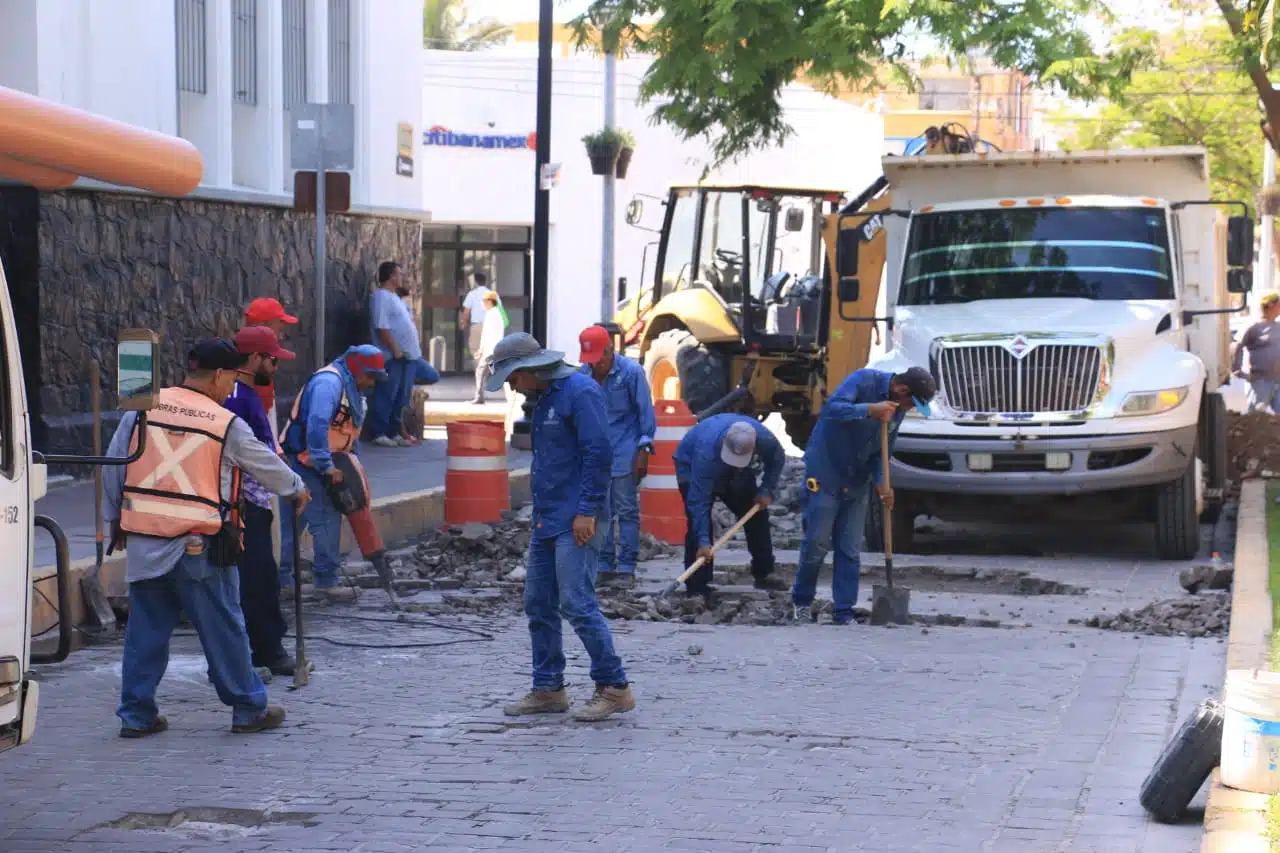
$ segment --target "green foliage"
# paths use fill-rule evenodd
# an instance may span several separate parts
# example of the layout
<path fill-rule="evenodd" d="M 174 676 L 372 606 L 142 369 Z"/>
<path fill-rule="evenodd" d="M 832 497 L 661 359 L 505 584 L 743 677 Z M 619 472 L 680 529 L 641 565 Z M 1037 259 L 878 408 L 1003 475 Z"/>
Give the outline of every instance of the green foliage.
<path fill-rule="evenodd" d="M 590 43 L 595 21 L 608 11 L 621 41 L 657 56 L 640 87 L 641 100 L 655 103 L 655 118 L 677 130 L 685 138 L 707 135 L 718 164 L 756 148 L 778 144 L 792 132 L 783 119 L 780 97 L 783 87 L 799 79 L 830 92 L 838 88 L 866 90 L 880 86 L 879 71 L 905 81 L 911 79 L 904 40 L 931 43 L 931 54 L 914 58 L 918 61 L 986 53 L 1001 67 L 1019 69 L 1039 83 L 1059 85 L 1067 94 L 1088 99 L 1117 94 L 1148 53 L 1143 42 L 1126 42 L 1100 51 L 1080 26 L 1087 19 L 1107 18 L 1106 7 L 1098 0 L 595 0 L 587 13 L 573 22 L 579 44 Z M 656 22 L 641 28 L 637 21 L 657 14 Z"/>
<path fill-rule="evenodd" d="M 1074 135 L 1064 146 L 1074 150 L 1189 145 L 1205 146 L 1209 153 L 1213 196 L 1251 201 L 1261 181 L 1264 139 L 1259 131 L 1258 93 L 1247 74 L 1233 57 L 1237 42 L 1224 24 L 1217 23 L 1200 28 L 1184 28 L 1169 33 L 1157 47 L 1157 57 L 1150 69 L 1135 73 L 1125 92 L 1103 107 L 1094 119 L 1078 121 Z M 1125 33 L 1122 38 L 1148 38 L 1148 34 Z"/>
<path fill-rule="evenodd" d="M 504 40 L 511 34 L 511 28 L 492 19 L 485 18 L 468 25 L 465 3 L 460 0 L 425 0 L 423 16 L 423 44 L 427 49 L 465 51 L 473 51 L 486 48 Z"/>
<path fill-rule="evenodd" d="M 634 138 L 625 130 L 614 128 L 612 129 L 602 129 L 582 137 L 582 142 L 589 149 L 634 147 Z"/>

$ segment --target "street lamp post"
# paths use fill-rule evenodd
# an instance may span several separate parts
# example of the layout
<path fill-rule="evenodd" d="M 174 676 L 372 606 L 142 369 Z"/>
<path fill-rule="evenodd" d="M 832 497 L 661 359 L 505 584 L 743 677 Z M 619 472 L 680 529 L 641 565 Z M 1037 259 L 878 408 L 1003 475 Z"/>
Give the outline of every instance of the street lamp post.
<path fill-rule="evenodd" d="M 602 214 L 601 322 L 611 322 L 616 300 L 614 289 L 615 274 L 614 253 L 615 245 L 616 175 L 612 169 L 603 176 Z M 615 128 L 616 99 L 616 63 L 618 46 L 618 34 L 614 26 L 616 15 L 616 0 L 613 0 L 601 8 L 593 19 L 599 30 L 604 58 L 604 125 L 606 132 Z"/>

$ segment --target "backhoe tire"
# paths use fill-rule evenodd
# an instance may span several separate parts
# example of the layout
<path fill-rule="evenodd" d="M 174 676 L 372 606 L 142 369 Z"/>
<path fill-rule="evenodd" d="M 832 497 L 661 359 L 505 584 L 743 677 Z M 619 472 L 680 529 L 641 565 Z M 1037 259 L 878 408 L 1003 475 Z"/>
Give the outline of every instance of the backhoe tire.
<path fill-rule="evenodd" d="M 1227 408 L 1223 396 L 1216 392 L 1206 392 L 1202 401 L 1199 444 L 1206 474 L 1206 490 L 1217 490 L 1219 497 L 1211 498 L 1206 494 L 1205 506 L 1200 519 L 1202 523 L 1216 523 L 1224 503 L 1228 477 Z"/>
<path fill-rule="evenodd" d="M 894 554 L 909 553 L 914 549 L 914 533 L 916 510 L 904 501 L 895 506 L 891 514 L 893 550 Z M 864 550 L 870 553 L 884 552 L 885 546 L 883 531 L 884 506 L 878 496 L 873 493 L 868 498 L 869 502 L 864 523 Z"/>
<path fill-rule="evenodd" d="M 646 376 L 655 399 L 659 397 L 662 389 L 654 388 L 653 380 L 655 369 L 663 361 L 673 364 L 679 381 L 681 396 L 695 415 L 711 406 L 729 392 L 728 366 L 723 356 L 697 341 L 690 331 L 683 329 L 672 329 L 659 334 L 646 354 L 644 365 Z"/>
<path fill-rule="evenodd" d="M 1183 724 L 1162 752 L 1140 788 L 1140 803 L 1156 820 L 1165 823 L 1173 823 L 1179 820 L 1200 788 L 1220 761 L 1222 734 L 1224 721 L 1223 706 L 1215 700 L 1206 698 Z"/>
<path fill-rule="evenodd" d="M 1199 551 L 1201 538 L 1199 521 L 1196 510 L 1196 465 L 1193 458 L 1183 475 L 1176 480 L 1156 487 L 1154 531 L 1157 557 L 1166 560 L 1187 560 L 1195 558 Z"/>

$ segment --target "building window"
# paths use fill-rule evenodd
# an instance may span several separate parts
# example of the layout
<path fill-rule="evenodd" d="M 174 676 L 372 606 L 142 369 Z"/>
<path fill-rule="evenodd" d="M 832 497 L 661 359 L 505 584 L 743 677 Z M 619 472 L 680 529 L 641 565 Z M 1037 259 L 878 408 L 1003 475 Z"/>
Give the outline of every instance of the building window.
<path fill-rule="evenodd" d="M 971 84 L 967 78 L 926 78 L 921 81 L 921 88 L 919 96 L 919 109 L 952 112 L 964 112 L 969 111 Z"/>
<path fill-rule="evenodd" d="M 283 0 L 283 87 L 284 107 L 287 111 L 298 105 L 308 103 L 307 72 L 307 39 L 306 0 Z"/>
<path fill-rule="evenodd" d="M 256 24 L 257 0 L 232 0 L 232 20 L 233 90 L 235 103 L 253 106 L 257 105 L 257 31 Z"/>
<path fill-rule="evenodd" d="M 207 93 L 206 72 L 206 0 L 176 0 L 176 38 L 177 84 L 179 90 L 200 94 Z"/>
<path fill-rule="evenodd" d="M 350 44 L 351 22 L 350 0 L 328 0 L 328 57 L 329 93 L 328 102 L 334 104 L 351 104 L 350 90 L 351 66 L 350 58 L 351 54 Z"/>

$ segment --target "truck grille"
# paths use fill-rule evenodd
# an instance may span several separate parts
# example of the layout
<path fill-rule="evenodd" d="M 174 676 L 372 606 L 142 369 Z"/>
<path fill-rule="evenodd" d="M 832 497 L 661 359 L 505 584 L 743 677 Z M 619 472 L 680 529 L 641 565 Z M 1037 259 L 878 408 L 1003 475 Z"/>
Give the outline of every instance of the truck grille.
<path fill-rule="evenodd" d="M 1103 353 L 1098 346 L 1063 344 L 1043 344 L 1033 348 L 1019 359 L 1003 346 L 991 345 L 942 347 L 937 352 L 935 374 L 951 408 L 964 412 L 1001 413 L 1050 413 L 1080 411 L 1092 403 L 1099 385 Z"/>

